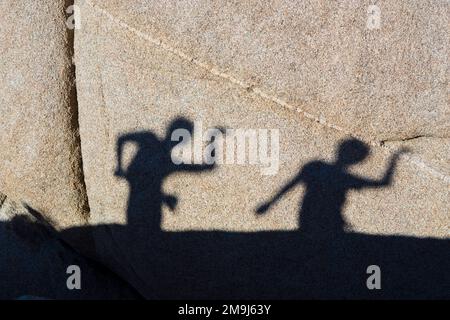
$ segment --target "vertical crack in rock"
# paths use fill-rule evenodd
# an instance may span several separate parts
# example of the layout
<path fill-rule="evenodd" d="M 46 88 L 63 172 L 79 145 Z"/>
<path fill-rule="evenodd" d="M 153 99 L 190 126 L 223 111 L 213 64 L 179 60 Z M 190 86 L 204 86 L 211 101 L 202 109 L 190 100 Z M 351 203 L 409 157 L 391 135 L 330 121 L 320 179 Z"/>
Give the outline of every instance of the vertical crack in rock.
<path fill-rule="evenodd" d="M 76 65 L 74 44 L 75 34 L 74 29 L 67 28 L 67 55 L 71 64 L 68 76 L 70 80 L 68 89 L 69 95 L 68 99 L 69 103 L 70 128 L 73 135 L 73 156 L 71 170 L 78 183 L 74 186 L 80 195 L 80 209 L 86 222 L 88 221 L 90 214 L 90 210 L 84 174 L 80 132 L 77 92 L 76 73 Z M 74 0 L 67 0 L 65 6 L 67 8 L 72 5 L 74 5 Z"/>
<path fill-rule="evenodd" d="M 6 195 L 0 192 L 0 208 L 2 207 L 6 199 Z"/>

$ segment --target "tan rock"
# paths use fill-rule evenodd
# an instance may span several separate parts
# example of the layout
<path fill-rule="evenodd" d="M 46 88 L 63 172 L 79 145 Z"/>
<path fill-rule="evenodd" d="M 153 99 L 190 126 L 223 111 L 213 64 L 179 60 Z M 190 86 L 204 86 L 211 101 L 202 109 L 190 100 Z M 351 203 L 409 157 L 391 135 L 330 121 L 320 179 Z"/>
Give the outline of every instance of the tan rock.
<path fill-rule="evenodd" d="M 143 34 L 183 52 L 187 57 L 205 65 L 209 69 L 214 68 L 230 77 L 314 115 L 319 116 L 347 131 L 362 135 L 371 140 L 402 139 L 420 135 L 450 137 L 450 111 L 448 105 L 448 64 L 450 36 L 448 31 L 449 3 L 445 1 L 419 0 L 405 2 L 377 1 L 375 6 L 363 1 L 249 1 L 217 3 L 204 0 L 163 2 L 156 0 L 130 2 L 125 0 L 112 0 L 106 1 L 88 0 Z"/>
<path fill-rule="evenodd" d="M 73 77 L 71 31 L 66 28 L 66 0 L 19 1 L 2 1 L 0 5 L 2 16 L 0 23 L 0 50 L 1 54 L 0 73 L 0 126 L 1 130 L 0 143 L 1 156 L 0 167 L 0 190 L 13 198 L 23 200 L 55 222 L 57 227 L 84 223 L 88 210 L 81 168 L 81 160 L 77 122 L 76 102 Z"/>
<path fill-rule="evenodd" d="M 439 117 L 426 127 L 419 116 L 405 116 L 406 109 L 418 115 L 422 107 L 411 107 L 411 85 L 395 80 L 404 70 L 406 80 L 416 83 L 415 73 L 422 71 L 423 64 L 409 66 L 409 60 L 394 74 L 366 65 L 365 58 L 371 51 L 366 43 L 365 16 L 357 17 L 352 7 L 338 9 L 338 3 L 318 2 L 292 5 L 278 4 L 273 11 L 258 10 L 256 3 L 211 9 L 203 2 L 189 2 L 190 7 L 179 4 L 169 10 L 150 1 L 140 2 L 130 7 L 119 1 L 98 2 L 84 1 L 82 5 L 83 28 L 76 33 L 75 44 L 83 163 L 91 211 L 91 222 L 100 259 L 128 279 L 147 296 L 159 293 L 154 287 L 166 288 L 163 297 L 183 296 L 177 285 L 184 280 L 192 285 L 205 279 L 192 274 L 214 270 L 215 257 L 218 265 L 238 266 L 239 246 L 259 254 L 269 242 L 262 242 L 261 247 L 246 247 L 245 240 L 227 243 L 225 239 L 251 239 L 253 245 L 267 235 L 256 231 L 282 231 L 291 236 L 274 235 L 289 241 L 297 229 L 308 228 L 305 217 L 299 216 L 308 186 L 300 183 L 271 205 L 263 216 L 256 213 L 258 206 L 268 201 L 286 184 L 306 168 L 309 173 L 323 170 L 336 175 L 339 146 L 345 141 L 354 141 L 343 125 L 372 142 L 369 156 L 358 160 L 345 174 L 344 182 L 353 175 L 366 178 L 354 189 L 347 187 L 338 205 L 328 198 L 313 201 L 324 208 L 335 205 L 339 217 L 324 217 L 324 222 L 333 224 L 333 219 L 346 220 L 358 237 L 407 236 L 448 238 L 449 212 L 449 178 L 445 173 L 417 161 L 411 153 L 402 155 L 392 168 L 392 181 L 384 177 L 398 147 L 381 146 L 375 142 L 387 131 L 391 137 L 398 133 L 411 134 L 417 126 L 433 134 L 441 134 L 448 107 L 443 103 L 432 104 Z M 263 175 L 260 165 L 219 164 L 212 168 L 197 168 L 197 172 L 181 171 L 172 166 L 167 147 L 174 119 L 202 123 L 203 128 L 279 129 L 279 171 L 273 175 Z M 387 19 L 384 31 L 392 34 L 382 53 L 388 56 L 389 47 L 400 41 L 396 22 Z M 190 237 L 206 241 L 205 246 L 220 242 L 211 256 L 196 254 Z M 417 49 L 425 55 L 437 53 L 436 60 L 443 59 L 442 42 L 437 40 Z M 443 19 L 437 9 L 445 4 L 431 3 L 430 10 L 415 1 L 411 8 L 434 12 L 433 18 L 439 26 Z M 422 28 L 409 31 L 406 43 L 414 48 L 421 43 Z M 271 248 L 267 254 L 280 263 L 291 261 L 282 248 Z M 440 80 L 432 83 L 431 99 L 443 100 Z M 365 104 L 365 91 L 374 93 L 381 104 Z M 363 80 L 379 74 L 386 79 L 387 87 L 374 85 L 379 80 Z M 179 254 L 186 264 L 172 264 L 167 256 Z M 253 276 L 243 272 L 235 280 L 240 284 L 251 280 Z M 300 63 L 298 72 L 286 72 L 292 62 Z M 391 104 L 385 96 L 390 92 L 399 103 Z M 379 251 L 388 243 L 381 239 L 376 245 Z M 410 25 L 415 23 L 406 15 L 401 17 Z M 320 190 L 329 195 L 343 190 Z M 394 7 L 386 12 L 389 18 L 398 8 Z M 151 264 L 159 259 L 168 259 L 164 264 Z M 425 83 L 433 76 L 431 71 L 424 76 Z M 280 249 L 281 261 L 272 255 Z M 273 26 L 273 20 L 280 24 L 281 31 Z M 308 39 L 315 36 L 319 39 L 308 44 Z M 320 29 L 329 36 L 318 37 Z M 275 10 L 287 5 L 280 15 Z M 374 109 L 357 109 L 364 104 Z M 283 90 L 287 95 L 282 98 L 277 94 Z M 343 221 L 335 221 L 339 228 L 343 227 Z M 396 65 L 394 58 L 387 65 Z M 380 115 L 381 110 L 392 116 Z"/>
<path fill-rule="evenodd" d="M 256 89 L 247 90 L 224 74 L 216 74 L 214 70 L 191 61 L 177 49 L 153 42 L 153 39 L 89 1 L 83 7 L 84 25 L 77 35 L 76 54 L 80 109 L 80 127 L 88 192 L 91 203 L 93 221 L 125 223 L 128 184 L 114 176 L 117 161 L 116 144 L 121 136 L 149 129 L 162 140 L 172 120 L 178 117 L 202 121 L 203 127 L 242 128 L 272 128 L 280 130 L 280 165 L 278 175 L 263 176 L 259 166 L 219 164 L 215 170 L 196 175 L 180 173 L 165 180 L 164 188 L 176 192 L 182 200 L 175 215 L 168 212 L 163 217 L 163 229 L 214 229 L 235 230 L 292 229 L 297 227 L 295 196 L 285 200 L 285 205 L 265 219 L 255 219 L 253 210 L 256 204 L 265 199 L 304 164 L 314 159 L 332 160 L 340 141 L 348 136 L 339 130 L 329 127 L 326 121 L 313 121 L 302 113 L 279 104 L 270 97 L 265 97 Z M 416 201 L 442 208 L 441 214 L 445 213 L 446 204 L 442 201 L 448 193 L 448 177 L 444 174 L 433 175 L 425 168 L 418 170 L 409 155 L 397 169 L 394 185 L 389 188 L 365 192 L 365 202 L 376 207 L 357 214 L 368 218 L 356 226 L 360 231 L 396 232 L 414 235 L 446 236 L 446 229 L 438 219 L 439 212 L 430 213 L 429 225 L 421 225 L 416 223 L 397 225 L 384 219 L 374 220 L 373 214 L 380 202 L 372 197 L 383 199 L 396 194 L 395 206 Z M 372 156 L 354 170 L 374 178 L 382 175 L 392 149 L 372 145 Z M 406 221 L 413 221 L 414 214 L 423 215 L 416 205 L 417 210 L 394 213 Z M 124 155 L 129 164 L 138 149 L 134 148 Z M 413 197 L 401 186 L 403 182 L 415 191 Z M 391 188 L 399 187 L 397 195 Z M 420 200 L 415 193 L 421 193 Z"/>

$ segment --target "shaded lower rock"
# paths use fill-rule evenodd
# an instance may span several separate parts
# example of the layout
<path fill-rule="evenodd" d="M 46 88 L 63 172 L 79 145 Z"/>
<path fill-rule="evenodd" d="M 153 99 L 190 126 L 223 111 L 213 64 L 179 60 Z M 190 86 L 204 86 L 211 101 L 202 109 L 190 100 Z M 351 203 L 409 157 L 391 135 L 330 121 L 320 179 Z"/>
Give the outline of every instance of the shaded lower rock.
<path fill-rule="evenodd" d="M 239 232 L 203 231 L 171 232 L 153 230 L 144 236 L 138 229 L 127 226 L 110 224 L 66 229 L 64 233 L 81 234 L 94 233 L 97 239 L 97 249 L 101 260 L 133 285 L 146 299 L 446 299 L 450 298 L 450 279 L 447 272 L 450 268 L 449 239 L 422 238 L 396 235 L 375 235 L 353 232 L 337 233 L 328 237 L 312 237 L 298 231 L 269 231 L 248 233 Z M 367 282 L 372 273 L 367 268 L 374 265 L 380 268 L 381 289 L 369 289 Z"/>
<path fill-rule="evenodd" d="M 0 252 L 0 299 L 134 299 L 144 297 L 148 299 L 321 299 L 417 299 L 448 298 L 450 286 L 448 274 L 450 260 L 448 250 L 449 240 L 403 236 L 373 235 L 355 232 L 337 232 L 323 236 L 313 236 L 304 232 L 294 231 L 236 232 L 204 231 L 172 232 L 146 228 L 140 229 L 131 224 L 126 225 L 110 224 L 74 227 L 58 232 L 37 217 L 38 213 L 6 200 L 0 208 L 0 240 L 3 248 Z M 97 256 L 109 269 L 80 255 L 59 239 L 89 237 L 95 237 Z M 82 290 L 68 290 L 66 284 L 69 275 L 65 272 L 70 265 L 78 265 L 81 270 Z M 371 264 L 381 268 L 381 290 L 369 290 L 366 280 L 371 276 L 366 270 Z M 132 284 L 136 291 L 128 283 Z"/>
<path fill-rule="evenodd" d="M 84 257 L 79 254 L 59 239 L 56 232 L 34 217 L 31 211 L 22 206 L 18 205 L 2 196 L 0 203 L 0 244 L 2 248 L 0 252 L 0 299 L 21 299 L 25 297 L 38 297 L 48 299 L 134 299 L 140 297 L 131 287 L 110 271 L 99 264 Z M 72 275 L 65 272 L 70 265 L 76 265 L 80 267 L 81 281 L 81 289 L 68 290 L 67 279 Z"/>

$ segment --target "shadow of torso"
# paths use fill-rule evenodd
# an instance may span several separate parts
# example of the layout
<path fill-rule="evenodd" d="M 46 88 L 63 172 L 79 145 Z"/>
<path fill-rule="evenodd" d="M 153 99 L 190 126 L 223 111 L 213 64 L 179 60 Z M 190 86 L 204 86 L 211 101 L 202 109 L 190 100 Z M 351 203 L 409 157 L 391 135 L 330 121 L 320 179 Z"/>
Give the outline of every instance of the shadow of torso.
<path fill-rule="evenodd" d="M 299 217 L 299 232 L 308 237 L 324 239 L 337 237 L 343 233 L 346 227 L 346 223 L 341 212 L 345 202 L 347 193 L 351 187 L 351 180 L 349 174 L 333 165 L 320 161 L 314 161 L 304 167 L 299 176 L 306 186 L 306 190 L 302 200 L 298 207 L 300 208 Z"/>

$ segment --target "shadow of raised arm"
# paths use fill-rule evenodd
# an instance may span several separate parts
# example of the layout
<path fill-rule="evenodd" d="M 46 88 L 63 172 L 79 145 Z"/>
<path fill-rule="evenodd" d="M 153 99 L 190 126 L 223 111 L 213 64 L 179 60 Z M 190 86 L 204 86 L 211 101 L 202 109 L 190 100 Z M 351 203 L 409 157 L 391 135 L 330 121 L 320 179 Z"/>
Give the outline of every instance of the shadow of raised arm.
<path fill-rule="evenodd" d="M 270 200 L 262 204 L 256 209 L 256 213 L 261 215 L 266 213 L 271 206 L 283 197 L 283 195 L 293 188 L 294 187 L 301 182 L 302 178 L 302 174 L 299 174 L 293 179 L 280 189 L 278 193 L 273 196 Z"/>
<path fill-rule="evenodd" d="M 351 181 L 352 187 L 356 189 L 370 187 L 379 187 L 386 186 L 390 185 L 392 181 L 392 177 L 396 166 L 399 159 L 402 154 L 409 152 L 409 149 L 403 148 L 393 154 L 390 161 L 387 169 L 384 175 L 381 179 L 371 179 L 353 176 Z"/>

